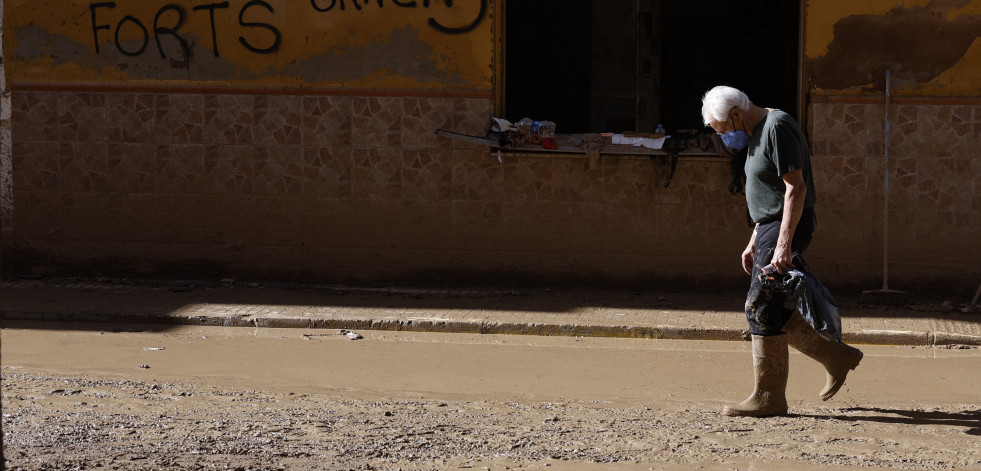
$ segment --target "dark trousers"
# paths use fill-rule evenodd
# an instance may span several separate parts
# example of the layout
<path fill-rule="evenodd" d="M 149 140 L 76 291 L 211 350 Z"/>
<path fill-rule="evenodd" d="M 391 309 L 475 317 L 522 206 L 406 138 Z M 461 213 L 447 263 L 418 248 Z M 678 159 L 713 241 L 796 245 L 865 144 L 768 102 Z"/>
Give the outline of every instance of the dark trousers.
<path fill-rule="evenodd" d="M 764 286 L 759 275 L 762 269 L 771 262 L 779 235 L 781 220 L 758 225 L 755 243 L 754 264 L 750 287 L 746 297 L 745 312 L 751 334 L 761 336 L 771 336 L 783 334 L 782 328 L 793 313 L 793 309 L 786 306 L 787 296 Z M 816 219 L 813 208 L 805 208 L 797 225 L 791 247 L 795 268 L 807 271 L 806 265 L 801 255 L 811 242 L 816 223 Z"/>

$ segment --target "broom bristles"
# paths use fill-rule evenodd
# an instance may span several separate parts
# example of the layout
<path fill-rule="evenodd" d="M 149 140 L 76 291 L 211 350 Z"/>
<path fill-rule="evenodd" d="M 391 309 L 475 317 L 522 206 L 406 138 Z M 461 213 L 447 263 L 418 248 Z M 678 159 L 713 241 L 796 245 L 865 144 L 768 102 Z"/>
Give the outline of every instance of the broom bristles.
<path fill-rule="evenodd" d="M 891 305 L 889 306 L 903 305 L 907 304 L 907 292 L 903 291 L 886 289 L 881 289 L 879 290 L 871 290 L 863 291 L 860 301 L 861 304 L 880 305 Z"/>

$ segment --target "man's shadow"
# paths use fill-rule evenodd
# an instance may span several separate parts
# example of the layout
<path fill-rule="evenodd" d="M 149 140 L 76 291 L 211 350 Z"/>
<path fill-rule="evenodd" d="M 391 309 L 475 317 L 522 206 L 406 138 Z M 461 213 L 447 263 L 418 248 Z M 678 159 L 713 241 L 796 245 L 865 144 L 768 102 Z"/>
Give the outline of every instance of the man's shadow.
<path fill-rule="evenodd" d="M 896 424 L 921 425 L 937 425 L 957 427 L 967 427 L 965 433 L 969 435 L 981 436 L 981 409 L 971 411 L 955 412 L 931 411 L 901 410 L 877 408 L 853 407 L 841 409 L 842 412 L 852 412 L 882 414 L 888 415 L 809 415 L 809 417 L 820 418 L 831 418 L 837 420 L 856 422 L 863 421 Z"/>

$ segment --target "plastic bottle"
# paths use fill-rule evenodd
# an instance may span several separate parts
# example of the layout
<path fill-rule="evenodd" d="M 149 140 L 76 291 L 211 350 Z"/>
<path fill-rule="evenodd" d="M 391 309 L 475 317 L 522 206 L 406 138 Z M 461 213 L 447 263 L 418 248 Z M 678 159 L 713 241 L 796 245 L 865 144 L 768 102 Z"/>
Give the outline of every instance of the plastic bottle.
<path fill-rule="evenodd" d="M 556 124 L 554 122 L 546 120 L 547 121 L 541 121 L 538 128 L 538 134 L 543 138 L 554 138 L 556 128 Z"/>
<path fill-rule="evenodd" d="M 666 133 L 665 129 L 664 129 L 663 125 L 659 124 L 658 125 L 654 134 L 655 139 L 656 138 L 661 138 L 665 137 Z"/>
<path fill-rule="evenodd" d="M 516 128 L 517 126 L 519 132 L 527 134 L 532 134 L 532 127 L 535 122 L 531 119 L 527 117 L 520 119 L 516 124 Z"/>

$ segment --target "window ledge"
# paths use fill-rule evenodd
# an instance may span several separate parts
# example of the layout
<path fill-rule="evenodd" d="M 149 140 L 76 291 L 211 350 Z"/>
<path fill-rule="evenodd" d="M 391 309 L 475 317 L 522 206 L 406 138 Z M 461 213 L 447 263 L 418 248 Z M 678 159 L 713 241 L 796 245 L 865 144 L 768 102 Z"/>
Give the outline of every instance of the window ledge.
<path fill-rule="evenodd" d="M 645 158 L 670 155 L 665 149 L 653 149 L 641 146 L 614 144 L 590 137 L 600 135 L 586 134 L 557 134 L 555 138 L 557 144 L 555 149 L 547 149 L 538 144 L 519 143 L 504 149 L 500 149 L 495 153 L 500 156 L 580 158 L 584 159 L 593 157 L 606 156 Z M 678 153 L 678 157 L 683 157 L 687 160 L 730 161 L 732 157 L 726 154 L 694 147 L 690 147 Z"/>

